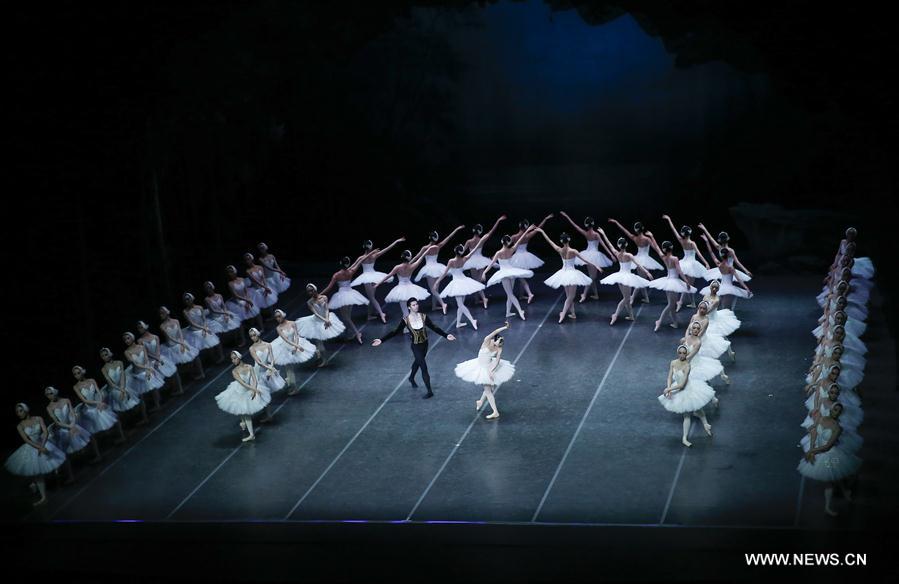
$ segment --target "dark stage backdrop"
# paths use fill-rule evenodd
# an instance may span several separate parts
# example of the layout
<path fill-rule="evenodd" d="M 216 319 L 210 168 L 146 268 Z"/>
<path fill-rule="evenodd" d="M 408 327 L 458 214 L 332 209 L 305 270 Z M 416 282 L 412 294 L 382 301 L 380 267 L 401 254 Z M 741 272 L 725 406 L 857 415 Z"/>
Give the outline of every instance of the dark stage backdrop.
<path fill-rule="evenodd" d="M 119 334 L 140 318 L 155 323 L 159 304 L 177 307 L 182 290 L 198 291 L 205 278 L 224 286 L 223 267 L 263 239 L 282 260 L 333 263 L 340 255 L 354 255 L 365 237 L 381 245 L 402 234 L 417 248 L 431 229 L 447 232 L 457 224 L 488 223 L 505 211 L 513 222 L 565 209 L 575 218 L 642 220 L 662 238 L 670 236 L 659 219 L 667 211 L 680 223 L 703 221 L 714 231 L 728 229 L 743 260 L 759 272 L 802 268 L 822 273 L 849 221 L 861 228 L 861 253 L 876 258 L 881 286 L 892 288 L 893 207 L 883 201 L 894 192 L 895 101 L 889 73 L 897 54 L 875 3 L 856 3 L 825 11 L 819 3 L 627 2 L 556 0 L 522 2 L 400 1 L 311 3 L 272 0 L 259 2 L 210 2 L 24 5 L 16 8 L 8 60 L 8 137 L 14 151 L 13 178 L 6 199 L 24 206 L 5 215 L 15 237 L 6 314 L 9 331 L 26 339 L 5 406 L 13 426 L 12 402 L 22 398 L 42 407 L 42 386 L 70 387 L 69 367 L 79 361 L 98 374 L 100 345 L 121 349 Z M 295 274 L 299 285 L 322 274 Z M 556 221 L 548 231 L 572 230 Z"/>

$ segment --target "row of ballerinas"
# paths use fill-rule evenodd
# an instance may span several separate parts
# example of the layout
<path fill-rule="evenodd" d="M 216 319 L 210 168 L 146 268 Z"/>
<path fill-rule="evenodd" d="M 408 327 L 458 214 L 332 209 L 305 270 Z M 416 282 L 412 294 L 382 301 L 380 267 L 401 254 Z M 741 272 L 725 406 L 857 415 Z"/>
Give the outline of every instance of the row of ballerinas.
<path fill-rule="evenodd" d="M 563 267 L 543 282 L 553 288 L 564 288 L 567 297 L 558 321 L 576 318 L 574 298 L 578 287 L 582 287 L 579 302 L 598 297 L 597 284 L 618 285 L 622 299 L 611 318 L 610 325 L 626 312 L 626 319 L 633 319 L 632 303 L 642 288 L 644 303 L 649 301 L 648 288 L 665 291 L 668 302 L 656 323 L 656 330 L 666 321 L 675 328 L 679 326 L 675 315 L 685 304 L 694 309 L 695 279 L 718 280 L 725 307 L 733 308 L 737 297 L 749 298 L 752 294 L 745 283 L 752 278 L 730 246 L 728 233 L 722 231 L 715 240 L 701 222 L 702 237 L 716 267 L 712 268 L 691 238 L 692 228 L 684 226 L 678 231 L 669 216 L 663 215 L 683 250 L 683 259 L 673 255 L 674 243 L 658 244 L 653 234 L 637 222 L 632 233 L 614 219 L 608 220 L 626 234 L 613 245 L 602 229 L 597 229 L 592 218 L 586 218 L 582 229 L 564 212 L 559 212 L 586 240 L 586 248 L 579 251 L 570 245 L 571 237 L 563 233 L 555 243 L 542 228 L 555 215 L 549 214 L 536 226 L 523 219 L 516 234 L 502 236 L 500 249 L 490 258 L 483 254 L 484 246 L 507 216 L 501 215 L 485 234 L 481 225 L 474 225 L 471 238 L 453 248 L 454 256 L 444 264 L 439 262 L 439 253 L 464 226 L 457 226 L 445 239 L 432 230 L 427 241 L 415 254 L 409 249 L 400 253 L 401 262 L 386 273 L 376 270 L 375 261 L 406 239 L 401 237 L 383 249 L 374 247 L 370 240 L 363 243 L 363 253 L 354 260 L 345 256 L 316 301 L 336 311 L 351 335 L 361 344 L 363 335 L 352 320 L 352 307 L 367 305 L 370 319 L 380 318 L 386 324 L 387 317 L 376 295 L 378 286 L 398 281 L 385 297 L 385 303 L 398 303 L 404 317 L 409 314 L 405 303 L 413 298 L 419 301 L 431 298 L 431 309 L 447 313 L 446 299 L 453 298 L 456 303 L 456 329 L 470 325 L 477 331 L 477 322 L 466 304 L 467 297 L 475 295 L 486 310 L 488 302 L 484 289 L 500 283 L 506 294 L 506 318 L 514 316 L 513 308 L 523 321 L 526 315 L 515 293 L 516 283 L 520 286 L 529 304 L 535 296 L 527 282 L 544 262 L 526 248 L 532 238 L 540 233 L 561 257 Z M 619 263 L 619 271 L 599 280 L 600 273 L 615 263 L 612 258 Z M 653 279 L 652 270 L 666 270 L 666 277 Z M 628 251 L 629 241 L 637 247 L 635 255 Z M 448 276 L 452 279 L 441 291 L 439 286 Z M 650 256 L 650 250 L 657 252 L 661 264 Z M 364 286 L 365 297 L 352 288 Z M 637 268 L 645 278 L 632 273 Z M 417 283 L 426 280 L 427 289 Z M 586 266 L 586 274 L 576 268 Z M 336 288 L 329 300 L 327 294 Z"/>
<path fill-rule="evenodd" d="M 804 477 L 824 483 L 825 514 L 837 516 L 832 503 L 835 486 L 839 485 L 845 499 L 851 502 L 852 482 L 863 461 L 856 455 L 864 442 L 858 430 L 864 418 L 859 385 L 863 381 L 867 348 L 860 338 L 866 331 L 867 305 L 873 283 L 874 269 L 870 258 L 855 258 L 857 230 L 849 228 L 842 239 L 817 299 L 823 310 L 818 326 L 812 331 L 818 342 L 813 361 L 805 380 L 806 406 L 809 412 L 802 424 L 807 433 L 799 443 L 806 454 L 796 468 Z"/>

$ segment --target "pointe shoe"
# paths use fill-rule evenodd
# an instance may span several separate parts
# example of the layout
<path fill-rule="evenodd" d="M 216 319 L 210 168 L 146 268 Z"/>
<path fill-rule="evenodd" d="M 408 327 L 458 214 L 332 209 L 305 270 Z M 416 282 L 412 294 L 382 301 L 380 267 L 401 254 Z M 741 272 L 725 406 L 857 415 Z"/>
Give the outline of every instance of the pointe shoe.
<path fill-rule="evenodd" d="M 565 316 L 566 315 L 562 312 L 559 313 L 559 318 L 558 323 L 561 324 L 564 320 Z"/>
<path fill-rule="evenodd" d="M 673 322 L 669 324 L 669 328 L 670 327 L 674 329 L 680 328 L 679 327 L 679 325 L 677 323 Z"/>
<path fill-rule="evenodd" d="M 579 303 L 584 303 L 586 300 L 586 296 L 587 295 L 583 294 L 579 297 Z"/>
<path fill-rule="evenodd" d="M 363 340 L 361 332 L 358 332 L 355 337 L 359 344 L 363 344 Z"/>
<path fill-rule="evenodd" d="M 507 318 L 515 316 L 515 314 L 510 312 L 505 315 L 506 317 Z"/>
<path fill-rule="evenodd" d="M 729 350 L 729 355 L 731 359 L 732 363 L 735 363 L 735 351 L 731 350 Z"/>
<path fill-rule="evenodd" d="M 445 316 L 447 313 L 447 305 L 445 304 L 443 305 L 442 306 L 442 312 Z"/>
<path fill-rule="evenodd" d="M 370 314 L 367 317 L 367 321 L 376 320 L 374 319 L 380 318 L 376 315 Z"/>
<path fill-rule="evenodd" d="M 413 377 L 410 376 L 408 379 L 413 388 L 418 388 L 418 386 Z"/>
<path fill-rule="evenodd" d="M 726 374 L 722 373 L 721 376 L 722 379 L 726 385 L 730 385 L 731 383 L 731 379 Z"/>
<path fill-rule="evenodd" d="M 33 506 L 39 506 L 44 504 L 47 502 L 47 498 L 45 497 L 33 503 Z"/>
<path fill-rule="evenodd" d="M 460 328 L 467 326 L 468 326 L 468 324 L 464 322 L 461 322 L 457 324 L 457 329 Z"/>
<path fill-rule="evenodd" d="M 692 445 L 693 444 L 686 439 L 687 438 L 682 438 L 682 444 L 687 447 L 691 447 Z"/>
<path fill-rule="evenodd" d="M 530 304 L 533 300 L 535 296 L 533 295 L 535 294 L 529 294 L 527 298 L 527 304 Z"/>
<path fill-rule="evenodd" d="M 610 326 L 613 325 L 614 325 L 617 320 L 617 314 L 613 314 L 611 317 L 610 324 L 609 322 Z"/>
<path fill-rule="evenodd" d="M 434 397 L 434 393 L 429 391 L 429 392 L 422 396 L 423 399 L 429 399 L 433 397 Z"/>
<path fill-rule="evenodd" d="M 250 435 L 243 438 L 242 437 L 242 442 L 247 442 L 256 440 L 255 439 L 255 433 L 254 435 Z"/>
<path fill-rule="evenodd" d="M 644 297 L 644 298 L 641 299 L 641 302 L 645 303 L 649 303 L 650 301 L 649 299 Z"/>
<path fill-rule="evenodd" d="M 386 314 L 385 313 L 381 313 L 380 316 L 382 323 L 386 324 L 387 322 Z"/>
<path fill-rule="evenodd" d="M 634 321 L 635 320 L 633 316 L 624 316 L 625 320 L 632 321 Z"/>
<path fill-rule="evenodd" d="M 577 319 L 576 315 L 572 312 L 567 315 L 568 317 L 569 318 L 575 320 Z"/>
<path fill-rule="evenodd" d="M 713 406 L 717 408 L 719 406 L 719 402 L 718 398 L 714 397 L 713 397 L 711 402 L 713 405 Z"/>
<path fill-rule="evenodd" d="M 476 410 L 480 410 L 483 404 L 483 400 L 481 399 L 477 400 L 476 401 Z"/>
<path fill-rule="evenodd" d="M 472 326 L 475 331 L 477 331 L 478 330 L 477 325 L 477 321 L 475 320 L 472 321 Z"/>
<path fill-rule="evenodd" d="M 488 301 L 486 297 L 482 301 L 484 309 L 487 309 L 488 305 Z"/>
<path fill-rule="evenodd" d="M 712 436 L 712 432 L 711 425 L 709 424 L 707 424 L 703 426 L 705 431 L 707 434 L 707 435 L 711 437 Z"/>
<path fill-rule="evenodd" d="M 526 319 L 524 314 L 523 311 L 519 311 L 519 316 L 522 321 L 525 321 Z"/>
<path fill-rule="evenodd" d="M 654 326 L 654 332 L 657 332 L 659 329 L 661 325 L 661 321 L 655 321 Z"/>
<path fill-rule="evenodd" d="M 599 300 L 599 295 L 597 294 L 593 294 L 588 297 L 594 300 Z"/>
<path fill-rule="evenodd" d="M 500 416 L 498 412 L 494 411 L 493 413 L 486 416 L 486 419 L 496 419 Z"/>
<path fill-rule="evenodd" d="M 682 302 L 678 301 L 676 304 L 676 312 L 679 312 L 682 308 Z"/>

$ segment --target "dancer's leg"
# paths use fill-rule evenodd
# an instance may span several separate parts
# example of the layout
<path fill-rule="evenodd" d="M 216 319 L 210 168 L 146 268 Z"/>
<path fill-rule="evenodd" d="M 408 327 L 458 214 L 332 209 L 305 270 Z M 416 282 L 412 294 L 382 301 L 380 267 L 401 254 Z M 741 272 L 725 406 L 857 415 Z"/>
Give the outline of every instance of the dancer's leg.
<path fill-rule="evenodd" d="M 417 367 L 420 368 L 422 378 L 427 389 L 427 394 L 423 397 L 428 398 L 433 396 L 433 392 L 431 386 L 429 372 L 427 367 L 426 358 L 428 343 L 421 343 L 412 345 Z"/>
<path fill-rule="evenodd" d="M 439 305 L 443 313 L 446 314 L 447 306 L 443 299 L 440 296 L 439 292 L 436 287 L 437 278 L 431 277 L 427 277 L 428 286 L 431 293 L 432 305 L 432 309 L 435 309 Z"/>
<path fill-rule="evenodd" d="M 656 321 L 654 330 L 657 331 L 666 317 L 670 318 L 672 327 L 677 328 L 677 322 L 675 316 L 675 305 L 677 297 L 676 292 L 666 291 L 667 303 L 660 315 L 658 320 Z"/>
<path fill-rule="evenodd" d="M 483 274 L 483 269 L 479 270 L 470 270 L 470 277 L 481 283 L 481 277 Z M 480 290 L 478 293 L 481 302 L 486 310 L 488 302 L 487 298 L 485 294 L 485 290 Z"/>
<path fill-rule="evenodd" d="M 576 286 L 564 286 L 566 297 L 561 313 L 560 311 L 559 323 L 562 323 L 566 314 L 570 313 L 572 318 L 576 318 L 574 310 L 574 299 L 576 292 Z"/>
<path fill-rule="evenodd" d="M 32 504 L 35 506 L 45 503 L 47 499 L 46 496 L 46 483 L 44 477 L 38 477 L 34 481 L 40 495 L 40 499 Z"/>
<path fill-rule="evenodd" d="M 615 323 L 622 311 L 626 310 L 630 312 L 630 287 L 619 283 L 619 289 L 622 295 L 622 300 L 618 304 L 611 318 L 610 325 Z"/>
<path fill-rule="evenodd" d="M 386 315 L 382 309 L 376 297 L 376 290 L 373 284 L 367 282 L 364 286 L 369 302 L 369 312 L 373 310 L 382 321 L 382 322 L 386 323 Z"/>
<path fill-rule="evenodd" d="M 683 416 L 683 428 L 682 443 L 686 446 L 690 447 L 693 444 L 687 440 L 691 425 L 691 414 L 686 412 Z"/>
<path fill-rule="evenodd" d="M 506 314 L 508 317 L 511 313 L 511 307 L 514 306 L 518 311 L 520 318 L 524 319 L 523 311 L 520 304 L 514 294 L 513 290 L 515 278 L 506 278 L 500 281 L 502 285 L 507 297 L 506 310 Z"/>
<path fill-rule="evenodd" d="M 518 280 L 521 284 L 521 286 L 527 296 L 527 303 L 530 304 L 534 297 L 534 295 L 531 291 L 528 282 L 526 278 L 519 278 Z"/>
<path fill-rule="evenodd" d="M 825 500 L 825 513 L 832 516 L 836 516 L 838 514 L 832 509 L 831 505 L 834 489 L 834 483 L 828 483 L 824 490 Z"/>
<path fill-rule="evenodd" d="M 473 317 L 465 304 L 465 296 L 456 296 L 455 300 L 457 304 L 457 315 L 456 324 L 457 328 L 463 325 L 461 318 L 463 315 L 467 317 L 475 330 L 477 330 L 477 321 Z"/>
<path fill-rule="evenodd" d="M 194 370 L 194 380 L 200 380 L 205 379 L 205 374 L 201 359 L 199 355 L 192 362 Z"/>
<path fill-rule="evenodd" d="M 92 435 L 90 441 L 91 448 L 94 454 L 94 458 L 91 461 L 91 463 L 96 463 L 101 461 L 101 455 L 96 437 Z"/>
<path fill-rule="evenodd" d="M 493 411 L 487 418 L 495 418 L 499 416 L 499 415 L 495 400 L 494 391 L 495 390 L 494 386 L 486 385 L 488 386 L 484 386 L 484 393 Z"/>
<path fill-rule="evenodd" d="M 350 336 L 354 337 L 361 345 L 362 341 L 362 335 L 355 325 L 352 320 L 352 305 L 347 305 L 339 308 L 338 310 L 341 320 L 347 324 L 348 328 L 352 330 L 352 334 Z"/>
<path fill-rule="evenodd" d="M 705 415 L 704 410 L 700 409 L 701 410 L 694 411 L 693 415 L 700 419 L 701 422 L 706 433 L 710 436 L 712 436 L 711 427 L 707 420 Z"/>
<path fill-rule="evenodd" d="M 403 317 L 404 318 L 408 317 L 409 311 L 405 301 L 400 301 L 399 303 Z"/>
<path fill-rule="evenodd" d="M 170 378 L 169 378 L 174 388 L 172 392 L 173 395 L 179 395 L 184 393 L 184 392 L 180 376 L 180 370 L 176 370 L 175 374 Z M 158 407 L 158 398 L 156 406 Z"/>
<path fill-rule="evenodd" d="M 247 430 L 249 435 L 241 440 L 245 442 L 255 439 L 255 435 L 253 426 L 252 417 L 250 416 L 244 416 L 243 419 L 244 425 Z"/>

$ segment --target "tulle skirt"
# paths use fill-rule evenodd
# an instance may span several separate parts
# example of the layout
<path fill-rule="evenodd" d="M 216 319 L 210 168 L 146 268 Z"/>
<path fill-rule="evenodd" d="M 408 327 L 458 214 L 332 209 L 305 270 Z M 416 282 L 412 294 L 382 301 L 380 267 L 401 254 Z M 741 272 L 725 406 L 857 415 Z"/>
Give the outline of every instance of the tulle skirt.
<path fill-rule="evenodd" d="M 588 250 L 580 251 L 580 255 L 597 266 L 604 268 L 613 265 L 613 261 L 605 254 L 597 250 Z M 575 256 L 574 263 L 577 266 L 583 266 L 588 265 L 584 261 Z"/>
<path fill-rule="evenodd" d="M 647 251 L 645 254 L 638 251 L 638 253 L 634 255 L 634 262 L 648 271 L 666 270 L 666 268 L 661 264 L 652 258 Z"/>
<path fill-rule="evenodd" d="M 177 361 L 173 352 L 169 347 L 164 344 L 159 345 L 160 361 L 151 361 L 162 377 L 167 378 L 174 376 L 177 372 Z"/>
<path fill-rule="evenodd" d="M 749 298 L 749 293 L 744 289 L 721 280 L 718 295 L 718 296 L 731 295 L 743 298 Z M 710 293 L 710 286 L 706 286 L 699 291 L 703 296 Z"/>
<path fill-rule="evenodd" d="M 715 396 L 715 391 L 707 382 L 696 379 L 691 374 L 684 389 L 675 393 L 669 398 L 662 394 L 657 399 L 664 408 L 670 412 L 681 414 L 694 412 L 699 410 L 712 401 Z"/>
<path fill-rule="evenodd" d="M 463 270 L 482 270 L 491 264 L 491 259 L 486 257 L 479 250 L 472 254 L 463 266 Z"/>
<path fill-rule="evenodd" d="M 29 444 L 23 444 L 5 461 L 5 468 L 14 475 L 30 477 L 46 475 L 60 467 L 66 460 L 66 454 L 49 440 L 44 445 L 48 452 L 44 454 Z"/>
<path fill-rule="evenodd" d="M 392 288 L 385 298 L 385 302 L 390 303 L 404 303 L 411 298 L 419 300 L 424 300 L 430 296 L 430 292 L 422 287 L 407 281 L 406 282 L 400 281 L 397 285 Z"/>
<path fill-rule="evenodd" d="M 840 420 L 840 424 L 843 430 L 839 438 L 840 447 L 854 454 L 859 451 L 863 444 L 863 438 L 853 429 L 849 429 L 844 423 L 843 418 L 841 414 Z M 810 446 L 811 440 L 810 434 L 806 434 L 800 441 L 803 452 L 808 452 Z M 808 427 L 804 421 L 803 427 L 810 428 L 812 424 L 810 417 L 807 417 Z"/>
<path fill-rule="evenodd" d="M 136 369 L 133 365 L 129 365 L 124 372 L 129 376 L 128 385 L 138 396 L 148 392 L 159 389 L 165 385 L 165 380 L 159 372 L 153 369 L 148 370 Z M 150 376 L 148 380 L 147 376 L 148 372 Z"/>
<path fill-rule="evenodd" d="M 515 372 L 515 366 L 509 361 L 502 359 L 493 374 L 493 380 L 490 379 L 490 370 L 486 367 L 481 365 L 479 358 L 475 358 L 455 365 L 455 375 L 462 380 L 481 386 L 488 385 L 492 385 L 497 387 L 511 379 Z"/>
<path fill-rule="evenodd" d="M 462 297 L 484 290 L 486 285 L 466 276 L 454 276 L 451 282 L 445 286 L 443 290 L 440 294 L 441 298 L 454 297 Z"/>
<path fill-rule="evenodd" d="M 225 390 L 215 396 L 215 399 L 220 409 L 231 414 L 241 416 L 247 416 L 252 415 L 261 411 L 271 402 L 271 396 L 268 390 L 260 385 L 258 389 L 262 392 L 258 395 L 253 393 L 236 381 L 232 381 Z"/>
<path fill-rule="evenodd" d="M 316 351 L 316 347 L 304 338 L 300 338 L 298 344 L 303 350 L 296 349 L 285 341 L 279 336 L 271 342 L 274 357 L 276 365 L 286 365 L 303 363 L 314 357 Z"/>
<path fill-rule="evenodd" d="M 532 253 L 526 250 L 517 249 L 509 260 L 510 266 L 525 270 L 532 270 L 540 267 L 545 263 L 541 259 Z"/>
<path fill-rule="evenodd" d="M 723 354 L 729 350 L 731 344 L 729 340 L 719 335 L 707 332 L 703 336 L 698 354 L 715 359 L 719 358 Z"/>
<path fill-rule="evenodd" d="M 67 454 L 71 455 L 79 452 L 90 444 L 91 435 L 88 430 L 76 423 L 74 432 L 71 430 L 54 424 L 50 433 L 50 440 L 61 450 Z"/>
<path fill-rule="evenodd" d="M 579 270 L 569 267 L 564 267 L 557 271 L 543 282 L 548 286 L 554 288 L 558 288 L 568 286 L 588 286 L 592 284 L 593 280 L 588 276 Z"/>
<path fill-rule="evenodd" d="M 424 277 L 438 278 L 443 275 L 446 269 L 445 265 L 438 262 L 431 263 L 427 263 L 421 268 L 413 281 L 417 282 L 421 281 Z"/>
<path fill-rule="evenodd" d="M 188 343 L 199 351 L 217 346 L 220 344 L 220 339 L 213 331 L 204 335 L 202 330 L 194 330 L 190 328 L 184 331 L 184 335 L 185 339 Z M 209 325 L 210 331 L 213 327 Z M 211 323 L 211 321 L 207 321 L 207 323 Z"/>
<path fill-rule="evenodd" d="M 244 300 L 237 300 L 231 299 L 225 302 L 228 310 L 236 315 L 242 321 L 254 318 L 260 314 L 260 306 L 255 303 L 255 300 L 252 295 L 248 295 L 253 302 L 252 306 L 247 305 Z"/>
<path fill-rule="evenodd" d="M 737 318 L 731 309 L 720 309 L 708 313 L 709 323 L 707 332 L 712 334 L 726 337 L 738 330 L 742 322 Z"/>
<path fill-rule="evenodd" d="M 663 278 L 657 278 L 649 282 L 648 287 L 669 292 L 682 293 L 695 293 L 697 288 L 687 285 L 682 279 L 676 278 L 665 277 Z"/>
<path fill-rule="evenodd" d="M 274 373 L 255 364 L 254 368 L 257 378 L 257 382 L 259 386 L 263 386 L 269 393 L 274 394 L 284 389 L 286 385 L 286 382 L 277 370 Z"/>
<path fill-rule="evenodd" d="M 107 385 L 103 388 L 107 393 L 109 406 L 116 412 L 126 412 L 138 406 L 141 402 L 133 390 L 131 381 L 129 378 L 124 393 L 117 389 L 110 389 Z"/>
<path fill-rule="evenodd" d="M 708 269 L 694 258 L 685 258 L 680 259 L 680 267 L 682 272 L 687 276 L 694 278 L 699 278 L 708 280 L 707 275 Z"/>
<path fill-rule="evenodd" d="M 364 272 L 351 281 L 351 286 L 354 287 L 364 284 L 376 284 L 382 281 L 388 274 L 378 271 L 370 271 L 368 272 Z M 387 283 L 391 283 L 394 281 L 394 277 L 392 276 L 384 282 Z"/>
<path fill-rule="evenodd" d="M 600 280 L 600 283 L 610 285 L 622 284 L 632 288 L 644 288 L 649 286 L 651 282 L 635 274 L 624 271 L 619 271 L 605 277 Z"/>
<path fill-rule="evenodd" d="M 838 442 L 832 448 L 825 452 L 816 455 L 814 463 L 810 463 L 803 458 L 798 464 L 797 469 L 803 476 L 810 479 L 827 482 L 833 482 L 856 474 L 861 466 L 861 460 Z"/>
<path fill-rule="evenodd" d="M 856 257 L 851 270 L 852 274 L 869 280 L 873 278 L 875 274 L 875 269 L 872 260 L 868 257 Z"/>
<path fill-rule="evenodd" d="M 719 268 L 715 267 L 708 270 L 706 274 L 703 278 L 708 281 L 716 280 L 722 280 L 722 275 Z M 747 274 L 741 270 L 735 269 L 734 271 L 739 279 L 744 282 L 749 282 L 752 278 Z"/>
<path fill-rule="evenodd" d="M 529 278 L 533 276 L 533 270 L 509 266 L 505 266 L 496 271 L 489 279 L 486 285 L 488 287 L 496 284 L 507 278 Z"/>
<path fill-rule="evenodd" d="M 690 374 L 690 378 L 706 382 L 720 375 L 724 372 L 723 366 L 719 360 L 696 354 L 690 362 L 691 366 Z"/>
<path fill-rule="evenodd" d="M 81 417 L 80 419 L 81 425 L 91 433 L 96 434 L 111 429 L 117 423 L 118 418 L 114 411 L 109 407 L 102 410 L 97 407 L 93 407 L 86 404 L 81 409 Z"/>
<path fill-rule="evenodd" d="M 345 326 L 335 314 L 329 312 L 329 317 L 330 327 L 325 327 L 324 321 L 314 315 L 307 316 L 296 320 L 295 322 L 299 335 L 308 339 L 323 340 L 331 339 L 339 336 L 345 332 Z"/>
<path fill-rule="evenodd" d="M 188 342 L 185 337 L 185 345 L 183 345 L 171 342 L 166 342 L 164 346 L 169 350 L 167 356 L 176 363 L 180 364 L 189 363 L 196 359 L 199 354 L 199 349 Z"/>
<path fill-rule="evenodd" d="M 330 309 L 333 310 L 346 306 L 357 306 L 368 305 L 369 301 L 359 292 L 349 287 L 341 288 L 331 297 L 328 304 Z"/>
<path fill-rule="evenodd" d="M 228 310 L 227 315 L 223 314 L 218 314 L 211 312 L 207 312 L 207 322 L 212 323 L 212 322 L 216 323 L 218 329 L 223 333 L 229 332 L 238 329 L 241 325 L 241 318 L 238 317 L 237 314 Z"/>
<path fill-rule="evenodd" d="M 270 272 L 266 269 L 266 281 L 269 287 L 277 293 L 280 294 L 287 290 L 291 284 L 291 279 L 288 277 L 276 272 Z"/>
<path fill-rule="evenodd" d="M 255 287 L 255 285 L 251 288 L 248 280 L 247 285 L 247 291 L 251 296 L 256 306 L 262 309 L 274 306 L 278 300 L 278 294 L 273 287 L 270 290 L 267 294 L 264 289 Z"/>

